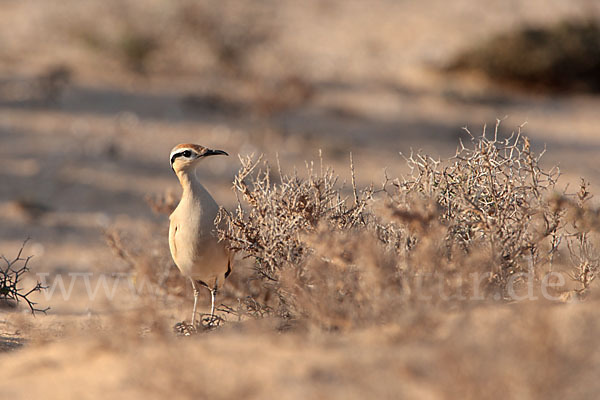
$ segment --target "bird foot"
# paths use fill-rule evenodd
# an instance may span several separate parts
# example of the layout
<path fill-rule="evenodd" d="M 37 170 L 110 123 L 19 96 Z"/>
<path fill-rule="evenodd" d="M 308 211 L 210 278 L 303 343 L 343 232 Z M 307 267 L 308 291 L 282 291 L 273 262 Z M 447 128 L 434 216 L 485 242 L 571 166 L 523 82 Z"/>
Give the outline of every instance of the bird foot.
<path fill-rule="evenodd" d="M 216 315 L 206 314 L 202 314 L 201 317 L 201 327 L 206 330 L 211 330 L 216 328 L 220 326 L 224 320 L 222 317 Z"/>
<path fill-rule="evenodd" d="M 196 326 L 189 324 L 184 321 L 176 323 L 173 327 L 173 329 L 174 333 L 178 336 L 190 336 L 198 332 Z"/>
<path fill-rule="evenodd" d="M 179 322 L 174 325 L 173 328 L 174 333 L 178 336 L 191 336 L 199 333 L 205 331 L 209 331 L 220 327 L 224 319 L 216 315 L 205 314 L 201 314 L 201 319 L 193 325 L 185 321 Z"/>

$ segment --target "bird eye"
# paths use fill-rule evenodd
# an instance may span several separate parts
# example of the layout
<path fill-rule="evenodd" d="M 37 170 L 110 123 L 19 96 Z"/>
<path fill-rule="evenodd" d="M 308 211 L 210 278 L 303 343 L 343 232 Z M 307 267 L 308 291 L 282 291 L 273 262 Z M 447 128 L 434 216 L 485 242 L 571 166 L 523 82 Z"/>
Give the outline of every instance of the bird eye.
<path fill-rule="evenodd" d="M 183 156 L 187 158 L 191 157 L 191 151 L 189 150 L 185 150 L 182 154 Z"/>

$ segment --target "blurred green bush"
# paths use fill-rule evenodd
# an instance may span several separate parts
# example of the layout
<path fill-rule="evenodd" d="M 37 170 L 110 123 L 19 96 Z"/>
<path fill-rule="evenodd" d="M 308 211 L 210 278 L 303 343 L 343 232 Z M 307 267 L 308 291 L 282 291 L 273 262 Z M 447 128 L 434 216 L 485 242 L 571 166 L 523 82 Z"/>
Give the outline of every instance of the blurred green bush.
<path fill-rule="evenodd" d="M 546 27 L 526 27 L 520 30 L 499 34 L 455 56 L 446 67 L 450 71 L 480 71 L 490 79 L 530 89 L 559 91 L 600 92 L 600 26 L 596 20 L 589 19 L 585 20 L 576 20 L 565 20 Z"/>

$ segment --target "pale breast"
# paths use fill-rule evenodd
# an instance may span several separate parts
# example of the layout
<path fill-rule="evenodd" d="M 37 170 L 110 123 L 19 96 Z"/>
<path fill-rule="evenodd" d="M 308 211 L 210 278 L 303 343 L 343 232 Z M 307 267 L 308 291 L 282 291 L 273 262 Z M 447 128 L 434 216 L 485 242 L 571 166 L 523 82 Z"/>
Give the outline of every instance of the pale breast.
<path fill-rule="evenodd" d="M 227 270 L 225 251 L 222 244 L 218 243 L 215 233 L 214 219 L 217 211 L 215 207 L 202 208 L 195 204 L 190 204 L 183 200 L 170 217 L 169 243 L 173 259 L 183 275 L 198 280 L 207 281 L 213 281 L 215 277 L 221 275 L 222 270 Z"/>

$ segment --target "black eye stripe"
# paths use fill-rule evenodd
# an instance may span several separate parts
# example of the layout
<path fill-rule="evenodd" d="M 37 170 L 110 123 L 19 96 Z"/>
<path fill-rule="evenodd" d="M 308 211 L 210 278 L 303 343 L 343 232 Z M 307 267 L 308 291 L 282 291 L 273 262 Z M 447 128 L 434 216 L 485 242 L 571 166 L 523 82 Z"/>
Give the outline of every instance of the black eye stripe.
<path fill-rule="evenodd" d="M 183 156 L 184 157 L 188 158 L 192 156 L 192 152 L 189 150 L 185 150 L 180 152 L 179 152 L 172 155 L 171 160 L 171 164 L 173 164 L 176 158 Z"/>

